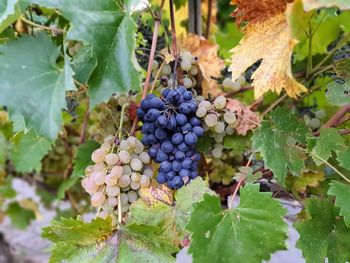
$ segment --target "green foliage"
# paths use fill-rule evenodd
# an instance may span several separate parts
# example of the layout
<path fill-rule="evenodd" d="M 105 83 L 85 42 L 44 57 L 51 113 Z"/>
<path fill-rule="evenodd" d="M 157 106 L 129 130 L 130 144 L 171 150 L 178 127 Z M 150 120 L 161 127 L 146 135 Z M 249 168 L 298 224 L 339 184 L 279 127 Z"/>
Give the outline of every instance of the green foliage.
<path fill-rule="evenodd" d="M 337 159 L 339 163 L 339 165 L 346 169 L 350 171 L 350 147 L 347 147 L 346 149 L 337 153 Z"/>
<path fill-rule="evenodd" d="M 35 214 L 32 210 L 19 206 L 21 205 L 17 202 L 13 202 L 8 205 L 8 206 L 5 212 L 10 218 L 11 219 L 11 223 L 16 227 L 20 229 L 25 229 L 31 222 L 31 221 L 35 219 Z"/>
<path fill-rule="evenodd" d="M 335 209 L 331 200 L 329 199 L 323 199 L 311 198 L 306 201 L 305 206 L 306 218 L 295 223 L 295 227 L 301 236 L 297 242 L 297 247 L 301 249 L 307 263 L 312 262 L 324 262 L 327 257 L 329 263 L 342 263 L 350 260 L 350 230 L 346 227 L 342 218 L 338 216 L 337 208 Z"/>
<path fill-rule="evenodd" d="M 335 201 L 335 206 L 340 208 L 340 210 L 339 214 L 344 217 L 344 221 L 348 228 L 350 228 L 350 208 L 349 204 L 350 196 L 350 188 L 349 184 L 345 184 L 337 181 L 332 181 L 332 182 L 329 189 L 328 194 L 331 195 L 335 196 L 336 200 Z"/>
<path fill-rule="evenodd" d="M 44 228 L 42 235 L 45 238 L 53 242 L 53 245 L 51 249 L 52 254 L 50 260 L 51 263 L 57 262 L 61 262 L 64 260 L 70 262 L 108 262 L 107 259 L 113 258 L 113 254 L 115 243 L 112 242 L 115 240 L 108 238 L 113 234 L 112 222 L 110 218 L 106 220 L 99 218 L 93 220 L 89 223 L 86 223 L 80 219 L 69 219 L 63 218 L 59 221 L 54 220 L 49 227 Z"/>
<path fill-rule="evenodd" d="M 78 51 L 73 58 L 71 65 L 71 66 L 75 73 L 74 77 L 77 80 L 81 83 L 87 83 L 92 73 L 96 67 L 97 65 L 97 59 L 95 55 L 91 46 L 82 46 Z"/>
<path fill-rule="evenodd" d="M 35 129 L 39 134 L 51 139 L 55 139 L 61 127 L 62 122 L 61 109 L 65 107 L 65 72 L 55 63 L 60 53 L 56 46 L 48 36 L 42 33 L 34 37 L 26 35 L 17 40 L 10 41 L 0 47 L 0 77 L 2 80 L 0 84 L 1 91 L 0 96 L 0 104 L 7 106 L 11 114 L 19 114 L 23 116 L 27 127 Z M 16 92 L 12 92 L 15 87 Z M 27 91 L 30 86 L 30 92 Z"/>
<path fill-rule="evenodd" d="M 315 163 L 320 166 L 323 162 L 318 158 L 314 156 L 317 156 L 321 158 L 326 161 L 332 156 L 332 152 L 335 152 L 341 150 L 344 146 L 344 141 L 343 139 L 336 129 L 330 128 L 321 128 L 320 131 L 320 135 L 319 137 L 315 137 L 309 140 L 308 145 L 311 149 L 311 153 Z"/>
<path fill-rule="evenodd" d="M 92 152 L 99 147 L 99 145 L 96 141 L 90 140 L 83 144 L 79 147 L 75 157 L 74 160 L 74 166 L 73 171 L 71 176 L 61 184 L 58 190 L 57 195 L 58 199 L 64 198 L 64 196 L 65 192 L 69 189 L 74 185 L 75 185 L 79 178 L 83 177 L 84 176 L 84 172 L 86 167 L 93 164 L 91 157 Z"/>
<path fill-rule="evenodd" d="M 254 148 L 260 151 L 265 161 L 265 167 L 271 169 L 279 182 L 283 184 L 289 170 L 294 175 L 299 175 L 304 167 L 304 154 L 300 149 L 295 147 L 295 142 L 305 143 L 306 137 L 309 133 L 306 127 L 303 123 L 299 122 L 295 115 L 291 114 L 287 109 L 279 108 L 270 114 L 272 122 L 268 121 L 262 121 L 260 128 L 255 131 L 252 139 Z"/>
<path fill-rule="evenodd" d="M 327 95 L 328 102 L 331 104 L 340 106 L 345 105 L 350 103 L 350 82 L 348 81 L 347 81 L 343 84 L 339 84 L 335 82 L 331 82 L 327 87 L 328 90 L 326 95 Z"/>
<path fill-rule="evenodd" d="M 17 135 L 14 140 L 14 143 L 11 150 L 11 155 L 10 157 L 15 166 L 17 171 L 21 172 L 25 172 L 40 171 L 41 169 L 41 161 L 44 156 L 48 153 L 52 146 L 52 142 L 45 138 L 37 134 L 34 130 L 30 130 L 27 134 L 22 132 Z"/>
<path fill-rule="evenodd" d="M 4 31 L 8 26 L 19 18 L 21 14 L 21 7 L 23 7 L 26 1 L 22 0 L 0 0 L 0 33 Z"/>
<path fill-rule="evenodd" d="M 205 133 L 203 136 L 198 139 L 198 144 L 196 146 L 196 150 L 202 153 L 205 153 L 209 151 L 212 145 L 214 140 L 209 135 Z"/>
<path fill-rule="evenodd" d="M 277 250 L 286 248 L 287 226 L 283 219 L 285 212 L 279 202 L 271 198 L 271 194 L 267 193 L 259 193 L 259 185 L 248 185 L 241 190 L 241 197 L 239 206 L 235 208 L 224 211 L 222 210 L 219 197 L 206 194 L 204 196 L 204 200 L 194 205 L 194 209 L 189 223 L 187 229 L 192 232 L 192 241 L 190 247 L 189 252 L 193 254 L 193 262 L 227 262 L 233 259 L 238 262 L 259 262 L 269 259 L 271 253 Z M 255 253 L 251 253 L 253 247 Z"/>
<path fill-rule="evenodd" d="M 108 100 L 113 93 L 125 93 L 131 90 L 138 90 L 140 85 L 140 75 L 134 52 L 135 46 L 135 41 L 136 25 L 129 11 L 123 9 L 112 0 L 90 0 L 86 1 L 78 0 L 73 1 L 67 0 L 62 1 L 48 0 L 32 0 L 32 2 L 43 6 L 60 9 L 64 17 L 68 19 L 72 25 L 67 35 L 67 39 L 72 40 L 78 40 L 90 44 L 97 59 L 98 63 L 89 80 L 89 93 L 92 105 L 95 106 L 101 102 Z M 130 1 L 124 1 L 127 6 Z"/>

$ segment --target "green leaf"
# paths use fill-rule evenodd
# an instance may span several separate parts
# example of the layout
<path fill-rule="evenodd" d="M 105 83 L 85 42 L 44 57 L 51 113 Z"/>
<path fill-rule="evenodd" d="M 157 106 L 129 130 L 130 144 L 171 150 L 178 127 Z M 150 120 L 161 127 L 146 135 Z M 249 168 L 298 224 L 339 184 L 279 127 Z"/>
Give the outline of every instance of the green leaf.
<path fill-rule="evenodd" d="M 16 227 L 20 229 L 25 229 L 35 217 L 35 213 L 31 210 L 21 207 L 17 202 L 13 202 L 9 204 L 5 213 L 10 217 L 11 221 L 12 224 Z"/>
<path fill-rule="evenodd" d="M 337 181 L 332 181 L 329 189 L 327 194 L 332 195 L 336 197 L 335 202 L 335 206 L 340 208 L 340 212 L 339 214 L 344 217 L 344 221 L 346 225 L 350 228 L 350 207 L 349 203 L 350 197 L 350 188 L 349 184 L 345 184 Z"/>
<path fill-rule="evenodd" d="M 86 167 L 93 164 L 91 157 L 92 152 L 99 147 L 99 145 L 96 141 L 90 140 L 79 146 L 79 147 L 73 162 L 74 164 L 72 175 L 60 185 L 57 193 L 57 197 L 60 199 L 64 198 L 64 196 L 65 192 L 69 189 L 74 185 L 75 185 L 79 178 L 83 177 L 84 176 L 84 172 Z"/>
<path fill-rule="evenodd" d="M 62 122 L 61 109 L 65 107 L 65 78 L 66 80 L 65 71 L 57 67 L 56 60 L 60 54 L 59 50 L 49 37 L 46 34 L 42 33 L 34 37 L 27 35 L 23 36 L 19 39 L 10 41 L 0 47 L 0 87 L 1 91 L 0 96 L 0 104 L 7 106 L 11 114 L 9 115 L 18 114 L 23 115 L 26 124 L 28 128 L 34 128 L 40 134 L 51 139 L 55 139 L 61 127 Z"/>
<path fill-rule="evenodd" d="M 324 163 L 324 162 L 314 156 L 317 156 L 321 158 L 326 161 L 332 156 L 332 152 L 338 151 L 343 149 L 344 145 L 344 140 L 335 128 L 321 128 L 320 131 L 320 136 L 318 137 L 311 138 L 308 143 L 308 148 L 312 147 L 311 154 L 312 152 L 312 157 L 314 161 L 318 166 Z"/>
<path fill-rule="evenodd" d="M 96 68 L 97 64 L 97 59 L 91 47 L 92 46 L 82 46 L 78 51 L 73 58 L 71 65 L 75 74 L 75 78 L 81 83 L 82 83 L 86 84 L 88 81 L 94 69 Z"/>
<path fill-rule="evenodd" d="M 350 31 L 350 27 L 348 22 L 350 18 L 350 13 L 346 12 L 343 12 L 339 15 L 335 15 L 335 12 L 332 14 L 326 10 L 322 10 L 317 16 L 316 11 L 308 12 L 305 16 L 303 13 L 303 18 L 300 18 L 299 13 L 294 14 L 296 15 L 294 20 L 298 19 L 303 20 L 305 24 L 300 27 L 299 35 L 296 37 L 299 41 L 298 45 L 295 48 L 295 54 L 294 58 L 298 61 L 301 61 L 308 57 L 309 51 L 309 43 L 310 39 L 307 35 L 309 32 L 309 23 L 313 34 L 311 42 L 311 55 L 324 54 L 328 53 L 327 47 L 338 37 L 340 33 L 345 32 L 345 33 Z"/>
<path fill-rule="evenodd" d="M 204 195 L 204 200 L 194 205 L 194 209 L 189 223 L 186 228 L 192 232 L 192 239 L 189 252 L 193 254 L 193 262 L 229 262 L 233 260 L 239 262 L 259 263 L 263 260 L 268 260 L 272 252 L 286 248 L 287 230 L 287 225 L 283 220 L 285 210 L 277 200 L 271 198 L 271 193 L 259 193 L 259 185 L 254 185 L 248 184 L 241 191 L 241 200 L 239 206 L 233 209 L 223 211 L 220 202 L 220 198 L 217 196 Z"/>
<path fill-rule="evenodd" d="M 343 151 L 338 151 L 337 154 L 337 159 L 339 163 L 340 166 L 350 171 L 350 147 L 348 147 Z"/>
<path fill-rule="evenodd" d="M 343 10 L 350 9 L 350 2 L 349 4 L 348 0 L 322 0 L 314 1 L 306 0 L 308 1 L 304 1 L 305 5 L 305 10 L 310 10 L 310 9 L 326 7 L 331 7 L 336 6 Z"/>
<path fill-rule="evenodd" d="M 200 136 L 196 145 L 196 150 L 202 153 L 205 153 L 209 151 L 214 141 L 206 132 L 201 138 Z"/>
<path fill-rule="evenodd" d="M 254 148 L 260 151 L 265 163 L 265 167 L 271 169 L 277 180 L 282 184 L 286 183 L 284 182 L 289 170 L 294 175 L 299 175 L 304 167 L 304 153 L 295 146 L 295 142 L 305 143 L 309 131 L 303 123 L 299 122 L 297 118 L 286 109 L 280 108 L 271 113 L 272 123 L 268 121 L 261 121 L 261 127 L 255 131 L 252 139 Z"/>
<path fill-rule="evenodd" d="M 193 209 L 192 208 L 193 204 L 197 203 L 203 200 L 204 193 L 213 195 L 215 193 L 209 189 L 208 183 L 198 176 L 197 178 L 191 181 L 191 183 L 183 187 L 177 191 L 175 197 L 176 201 L 175 212 L 175 219 L 177 227 L 180 233 L 184 232 L 186 226 L 190 219 L 191 214 Z"/>
<path fill-rule="evenodd" d="M 48 153 L 52 146 L 51 142 L 45 138 L 38 135 L 34 130 L 30 130 L 27 134 L 22 133 L 18 134 L 15 139 L 14 144 L 11 150 L 11 155 L 10 157 L 18 172 L 22 172 L 41 171 L 41 161 L 44 156 Z"/>
<path fill-rule="evenodd" d="M 223 145 L 225 149 L 233 150 L 236 154 L 242 153 L 245 150 L 251 147 L 251 133 L 250 133 L 245 136 L 235 135 L 225 136 L 224 138 Z"/>
<path fill-rule="evenodd" d="M 306 200 L 305 206 L 307 217 L 293 224 L 301 236 L 297 242 L 297 247 L 301 249 L 304 257 L 307 263 L 316 262 L 324 262 L 327 257 L 329 263 L 343 263 L 350 260 L 350 229 L 347 229 L 342 218 L 338 216 L 337 209 L 335 209 L 331 200 L 329 199 L 323 199 L 311 198 Z"/>
<path fill-rule="evenodd" d="M 72 25 L 67 35 L 67 39 L 72 40 L 78 40 L 91 45 L 96 56 L 98 63 L 89 80 L 89 93 L 91 100 L 92 107 L 103 101 L 107 101 L 113 93 L 124 93 L 130 90 L 138 90 L 140 87 L 140 76 L 139 69 L 134 52 L 135 44 L 136 24 L 128 11 L 123 9 L 112 0 L 64 0 L 60 1 L 52 0 L 30 0 L 38 5 L 60 9 L 64 17 L 68 19 Z M 129 6 L 129 1 L 124 1 L 125 6 Z"/>
<path fill-rule="evenodd" d="M 93 220 L 89 223 L 86 223 L 78 218 L 77 220 L 71 219 L 63 218 L 59 221 L 54 220 L 49 227 L 44 228 L 41 236 L 53 242 L 53 245 L 51 249 L 52 254 L 50 260 L 51 263 L 66 262 L 112 262 L 112 259 L 116 257 L 116 251 L 117 242 L 115 237 L 111 237 L 113 230 L 111 218 L 104 220 L 100 218 Z"/>
<path fill-rule="evenodd" d="M 327 87 L 327 92 L 326 94 L 328 102 L 333 105 L 342 106 L 350 103 L 350 82 L 347 81 L 343 84 L 339 84 L 335 82 L 331 82 Z"/>
<path fill-rule="evenodd" d="M 175 262 L 175 258 L 170 254 L 163 250 L 159 247 L 155 246 L 151 243 L 147 242 L 147 240 L 140 239 L 126 234 L 123 234 L 120 239 L 121 239 L 121 243 L 119 249 L 118 258 L 117 262 L 126 263 L 131 263 L 135 262 L 140 263 L 148 263 L 152 262 L 171 263 Z"/>
<path fill-rule="evenodd" d="M 6 180 L 4 184 L 0 184 L 0 198 L 4 198 L 8 199 L 13 198 L 16 196 L 16 191 L 12 188 L 12 184 L 11 180 Z"/>
<path fill-rule="evenodd" d="M 21 4 L 22 6 L 24 1 L 14 0 L 0 0 L 0 33 L 2 32 L 9 26 L 19 18 L 21 14 Z"/>

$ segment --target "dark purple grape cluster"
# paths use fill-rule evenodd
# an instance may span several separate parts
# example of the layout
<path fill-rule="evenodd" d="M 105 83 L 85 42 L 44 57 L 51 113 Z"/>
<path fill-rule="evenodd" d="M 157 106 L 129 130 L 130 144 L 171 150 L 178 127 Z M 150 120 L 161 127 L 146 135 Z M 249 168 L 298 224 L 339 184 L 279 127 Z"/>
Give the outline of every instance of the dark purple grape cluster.
<path fill-rule="evenodd" d="M 138 118 L 143 122 L 142 131 L 143 136 L 142 143 L 149 147 L 148 153 L 155 162 L 160 164 L 159 172 L 156 180 L 161 184 L 167 183 L 170 188 L 175 189 L 181 188 L 184 184 L 198 176 L 198 162 L 200 159 L 200 154 L 195 151 L 195 146 L 199 137 L 204 134 L 201 121 L 195 115 L 197 105 L 192 93 L 182 86 L 173 89 L 167 88 L 163 90 L 160 98 L 152 94 L 147 95 L 145 99 L 141 101 L 141 106 L 137 111 Z"/>

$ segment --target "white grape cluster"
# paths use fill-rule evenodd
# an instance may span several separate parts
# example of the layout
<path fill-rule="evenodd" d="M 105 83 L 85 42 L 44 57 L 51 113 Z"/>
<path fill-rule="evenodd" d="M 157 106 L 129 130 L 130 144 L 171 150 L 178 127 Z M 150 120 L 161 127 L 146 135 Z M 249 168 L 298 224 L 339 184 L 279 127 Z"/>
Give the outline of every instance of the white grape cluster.
<path fill-rule="evenodd" d="M 320 128 L 322 125 L 323 120 L 326 116 L 325 111 L 323 110 L 318 110 L 313 113 L 314 116 L 310 117 L 309 115 L 304 115 L 304 120 L 305 124 L 311 128 L 312 130 L 316 130 Z"/>
<path fill-rule="evenodd" d="M 245 85 L 246 80 L 244 76 L 240 76 L 236 81 L 232 81 L 232 79 L 230 78 L 225 78 L 222 83 L 222 87 L 225 92 L 234 91 L 239 91 L 241 88 L 244 83 Z"/>
<path fill-rule="evenodd" d="M 213 138 L 216 143 L 211 153 L 214 158 L 221 158 L 223 154 L 223 141 L 225 136 L 233 134 L 237 123 L 237 119 L 235 113 L 226 108 L 227 99 L 223 96 L 219 96 L 212 102 L 206 100 L 202 97 L 198 96 L 196 100 L 200 100 L 196 113 L 196 117 L 203 119 L 203 127 L 204 131 L 208 132 L 209 136 Z"/>
<path fill-rule="evenodd" d="M 129 205 L 134 202 L 139 198 L 139 192 L 140 188 L 149 186 L 153 172 L 150 163 L 150 157 L 144 149 L 144 145 L 136 138 L 132 136 L 120 141 L 118 147 L 114 144 L 115 140 L 115 136 L 109 135 L 104 139 L 104 143 L 92 153 L 91 158 L 95 164 L 86 168 L 85 173 L 86 177 L 82 181 L 82 186 L 91 196 L 91 206 L 101 208 L 100 217 L 105 218 L 109 215 L 117 214 L 118 198 L 120 198 L 121 212 L 124 213 L 129 210 Z"/>
<path fill-rule="evenodd" d="M 188 51 L 181 51 L 180 56 L 179 62 L 179 66 L 182 71 L 180 82 L 182 83 L 178 83 L 178 80 L 175 80 L 175 86 L 182 85 L 187 89 L 194 88 L 197 84 L 195 77 L 199 71 L 197 60 L 199 60 Z M 172 88 L 174 83 L 174 81 L 172 73 L 172 69 L 171 65 L 166 63 L 161 67 L 161 65 L 158 61 L 154 60 L 152 67 L 152 76 L 157 88 L 161 91 L 165 87 Z M 159 69 L 160 71 L 158 75 Z"/>

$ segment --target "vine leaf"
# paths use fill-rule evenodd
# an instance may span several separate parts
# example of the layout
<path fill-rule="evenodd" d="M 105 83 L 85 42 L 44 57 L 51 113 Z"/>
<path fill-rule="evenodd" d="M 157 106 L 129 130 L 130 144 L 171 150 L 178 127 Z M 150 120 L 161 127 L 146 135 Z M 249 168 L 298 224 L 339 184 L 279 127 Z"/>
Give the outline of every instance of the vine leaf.
<path fill-rule="evenodd" d="M 338 216 L 338 212 L 334 207 L 331 199 L 318 199 L 314 197 L 306 200 L 305 207 L 305 212 L 300 215 L 305 215 L 306 211 L 306 217 L 296 222 L 294 225 L 301 236 L 297 242 L 297 247 L 301 249 L 306 262 L 324 262 L 327 257 L 329 263 L 342 263 L 350 260 L 350 229 L 347 228 L 342 218 Z"/>
<path fill-rule="evenodd" d="M 21 7 L 25 5 L 25 2 L 22 0 L 0 0 L 0 33 L 2 32 L 9 26 L 19 18 L 21 14 Z"/>
<path fill-rule="evenodd" d="M 46 238 L 53 242 L 53 245 L 51 249 L 51 254 L 50 263 L 62 262 L 63 260 L 69 262 L 112 262 L 112 259 L 116 257 L 116 250 L 114 247 L 117 243 L 115 239 L 110 237 L 113 232 L 112 221 L 109 217 L 106 221 L 100 218 L 93 220 L 89 223 L 86 223 L 80 219 L 63 218 L 59 221 L 53 220 L 49 227 L 43 228 L 42 237 Z"/>
<path fill-rule="evenodd" d="M 97 59 L 95 55 L 91 46 L 82 46 L 78 51 L 73 57 L 71 64 L 72 69 L 75 73 L 75 78 L 81 83 L 82 83 L 86 84 L 97 65 Z"/>
<path fill-rule="evenodd" d="M 262 59 L 262 62 L 258 69 L 252 74 L 255 98 L 257 99 L 270 90 L 279 94 L 283 88 L 290 97 L 296 97 L 301 93 L 306 91 L 305 87 L 293 78 L 291 68 L 291 57 L 293 49 L 297 42 L 291 36 L 290 28 L 287 22 L 286 9 L 286 1 L 265 0 L 261 1 L 241 0 L 235 0 L 230 2 L 239 6 L 232 15 L 235 16 L 238 24 L 247 21 L 248 23 L 243 30 L 244 35 L 239 45 L 232 49 L 232 63 L 229 70 L 232 71 L 232 79 L 235 80 L 257 61 Z"/>
<path fill-rule="evenodd" d="M 73 171 L 71 176 L 60 185 L 57 192 L 57 196 L 59 199 L 64 198 L 64 196 L 65 192 L 69 189 L 74 185 L 75 185 L 79 178 L 83 177 L 84 176 L 84 172 L 86 167 L 93 164 L 91 157 L 92 152 L 99 147 L 99 145 L 96 141 L 90 140 L 79 146 L 78 150 L 74 159 L 74 166 Z"/>
<path fill-rule="evenodd" d="M 292 37 L 299 41 L 294 50 L 294 55 L 293 57 L 295 61 L 301 61 L 308 57 L 309 54 L 313 56 L 319 54 L 324 54 L 328 53 L 329 46 L 334 40 L 338 38 L 339 34 L 349 32 L 350 28 L 349 23 L 350 15 L 347 11 L 337 15 L 334 9 L 333 13 L 326 9 L 322 9 L 318 11 L 314 10 L 309 12 L 305 12 L 301 0 L 296 0 L 294 4 L 288 6 L 287 15 L 288 22 L 292 32 Z M 309 36 L 311 30 L 312 34 L 311 43 Z"/>
<path fill-rule="evenodd" d="M 304 9 L 307 10 L 315 9 L 325 7 L 331 7 L 336 6 L 340 8 L 341 9 L 350 9 L 350 5 L 349 1 L 345 0 L 323 0 L 319 1 L 315 0 L 303 0 L 304 5 Z"/>
<path fill-rule="evenodd" d="M 208 194 L 212 195 L 215 193 L 209 189 L 208 183 L 200 178 L 195 178 L 197 179 L 191 181 L 191 183 L 186 186 L 181 188 L 181 190 L 177 191 L 175 197 L 176 201 L 175 212 L 175 219 L 178 231 L 181 233 L 183 233 L 187 224 L 189 221 L 191 214 L 193 210 L 193 204 L 200 202 L 203 198 L 203 194 Z"/>
<path fill-rule="evenodd" d="M 92 108 L 100 103 L 109 99 L 112 94 L 117 93 L 124 93 L 130 90 L 138 90 L 140 86 L 140 74 L 139 69 L 134 52 L 135 46 L 136 25 L 129 11 L 124 9 L 111 0 L 64 0 L 60 1 L 52 0 L 30 0 L 33 2 L 43 6 L 60 9 L 64 17 L 68 19 L 71 23 L 71 27 L 67 34 L 67 39 L 72 40 L 77 40 L 90 44 L 97 58 L 98 63 L 89 80 L 89 92 Z M 128 7 L 129 1 L 125 1 Z"/>
<path fill-rule="evenodd" d="M 35 219 L 35 214 L 33 210 L 23 207 L 17 202 L 13 202 L 8 205 L 6 212 L 6 215 L 10 217 L 11 219 L 11 223 L 16 227 L 20 229 L 25 229 L 31 222 L 31 221 Z"/>
<path fill-rule="evenodd" d="M 350 171 L 350 147 L 347 147 L 346 149 L 342 151 L 338 151 L 337 154 L 337 159 L 339 163 L 339 165 L 346 169 Z"/>
<path fill-rule="evenodd" d="M 350 208 L 349 204 L 350 196 L 350 188 L 349 184 L 345 184 L 337 181 L 332 181 L 329 189 L 327 194 L 332 195 L 336 197 L 335 202 L 335 206 L 340 208 L 340 212 L 339 214 L 344 217 L 344 221 L 348 228 L 350 228 Z"/>
<path fill-rule="evenodd" d="M 301 193 L 305 193 L 308 187 L 312 187 L 314 188 L 319 186 L 319 183 L 325 180 L 325 176 L 323 172 L 321 171 L 306 171 L 308 172 L 304 172 L 301 176 L 295 177 L 288 177 L 289 181 L 290 179 L 291 186 L 294 190 L 299 192 Z"/>
<path fill-rule="evenodd" d="M 247 184 L 241 191 L 241 200 L 239 206 L 233 209 L 223 211 L 221 206 L 219 197 L 205 194 L 203 201 L 194 205 L 193 212 L 187 228 L 192 234 L 189 252 L 193 254 L 193 262 L 227 262 L 233 259 L 238 262 L 260 262 L 263 260 L 268 260 L 270 256 L 274 251 L 286 248 L 287 228 L 287 224 L 282 220 L 286 210 L 281 206 L 277 200 L 271 198 L 271 193 L 259 193 L 259 185 Z M 250 253 L 252 248 L 254 248 L 254 253 Z M 216 253 L 221 250 L 220 254 Z"/>
<path fill-rule="evenodd" d="M 341 106 L 348 104 L 350 104 L 350 81 L 348 80 L 343 84 L 339 84 L 335 82 L 332 82 L 327 85 L 327 94 L 326 92 L 327 99 L 329 103 L 334 105 Z"/>
<path fill-rule="evenodd" d="M 208 187 L 208 183 L 201 178 L 198 177 L 185 186 L 178 190 L 175 196 L 176 202 L 174 206 L 172 203 L 160 201 L 159 192 L 164 193 L 168 192 L 161 189 L 158 191 L 153 191 L 153 198 L 149 195 L 141 194 L 142 198 L 134 203 L 130 208 L 131 210 L 131 222 L 135 221 L 138 222 L 142 220 L 149 223 L 153 221 L 158 222 L 163 222 L 161 225 L 167 225 L 169 230 L 163 229 L 161 232 L 169 236 L 173 236 L 172 239 L 177 241 L 175 241 L 174 245 L 181 241 L 176 239 L 182 239 L 188 233 L 185 227 L 189 220 L 192 210 L 193 204 L 202 200 L 204 194 L 214 194 Z M 175 233 L 181 237 L 174 236 L 174 231 Z M 135 212 L 140 211 L 139 214 Z M 166 220 L 165 222 L 160 220 Z M 168 227 L 173 225 L 174 227 Z M 170 233 L 166 232 L 170 231 Z"/>
<path fill-rule="evenodd" d="M 51 139 L 55 139 L 61 127 L 62 122 L 61 109 L 65 107 L 66 77 L 62 68 L 58 67 L 56 60 L 60 54 L 59 50 L 52 40 L 46 34 L 42 33 L 34 37 L 27 35 L 23 36 L 19 39 L 10 41 L 0 47 L 0 77 L 1 81 L 0 86 L 1 91 L 0 96 L 0 104 L 8 107 L 11 116 L 15 114 L 23 115 L 24 120 L 27 128 L 34 128 L 39 134 Z"/>
<path fill-rule="evenodd" d="M 37 172 L 41 170 L 41 161 L 44 156 L 48 153 L 52 146 L 52 142 L 47 139 L 43 137 L 38 135 L 34 130 L 31 130 L 26 134 L 22 132 L 15 137 L 13 145 L 11 151 L 10 158 L 15 166 L 18 172 L 28 172 L 37 171 Z"/>
<path fill-rule="evenodd" d="M 299 175 L 304 167 L 304 153 L 298 148 L 294 147 L 296 142 L 302 143 L 306 143 L 306 137 L 309 133 L 308 129 L 303 123 L 299 122 L 295 115 L 291 114 L 287 109 L 279 108 L 271 113 L 272 123 L 266 120 L 261 122 L 261 126 L 254 133 L 252 140 L 254 148 L 260 151 L 264 159 L 266 168 L 270 168 L 274 175 L 279 182 L 284 185 L 286 176 L 289 170 L 294 175 Z"/>
<path fill-rule="evenodd" d="M 320 136 L 309 139 L 308 143 L 308 147 L 311 148 L 312 157 L 316 165 L 320 165 L 324 162 L 319 159 L 315 157 L 315 155 L 321 157 L 322 159 L 326 161 L 332 156 L 332 152 L 334 152 L 342 150 L 344 146 L 344 140 L 335 128 L 326 128 L 322 127 L 320 130 Z"/>

